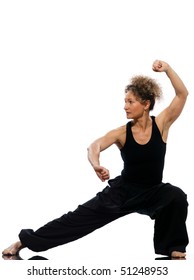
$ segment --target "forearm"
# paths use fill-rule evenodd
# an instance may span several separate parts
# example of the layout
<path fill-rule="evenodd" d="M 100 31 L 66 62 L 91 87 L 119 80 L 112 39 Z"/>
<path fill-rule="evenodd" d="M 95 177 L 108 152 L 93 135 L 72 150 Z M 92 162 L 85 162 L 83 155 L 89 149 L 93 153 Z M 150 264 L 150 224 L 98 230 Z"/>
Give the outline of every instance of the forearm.
<path fill-rule="evenodd" d="M 181 79 L 177 73 L 169 66 L 168 67 L 166 71 L 165 71 L 167 76 L 170 80 L 172 85 L 174 88 L 175 92 L 177 96 L 186 98 L 188 94 L 188 91 L 186 87 Z"/>
<path fill-rule="evenodd" d="M 89 146 L 88 151 L 88 159 L 97 175 L 102 182 L 103 182 L 109 179 L 110 175 L 109 174 L 109 170 L 102 166 L 100 166 L 100 159 L 99 161 L 100 155 L 100 151 L 101 151 L 99 143 L 95 142 Z"/>
<path fill-rule="evenodd" d="M 94 143 L 90 145 L 87 150 L 88 152 L 88 159 L 90 163 L 93 166 L 91 167 L 98 166 L 100 165 L 100 149 L 99 145 L 98 145 Z"/>

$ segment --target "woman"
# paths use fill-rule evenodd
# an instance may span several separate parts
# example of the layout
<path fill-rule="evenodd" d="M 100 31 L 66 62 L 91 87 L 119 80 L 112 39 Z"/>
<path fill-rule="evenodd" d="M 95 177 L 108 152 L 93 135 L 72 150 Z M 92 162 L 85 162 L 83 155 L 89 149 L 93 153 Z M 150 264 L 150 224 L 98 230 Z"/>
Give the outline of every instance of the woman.
<path fill-rule="evenodd" d="M 102 137 L 93 142 L 88 149 L 88 158 L 96 174 L 103 182 L 109 179 L 108 186 L 89 201 L 80 206 L 73 212 L 69 212 L 61 217 L 52 221 L 35 231 L 29 229 L 21 230 L 18 241 L 3 251 L 4 255 L 16 255 L 22 248 L 26 247 L 37 252 L 46 250 L 80 238 L 114 220 L 130 213 L 135 213 L 145 214 L 155 220 L 154 235 L 154 243 L 155 253 L 169 256 L 173 258 L 184 258 L 186 255 L 186 247 L 189 241 L 186 227 L 187 209 L 188 206 L 186 194 L 179 188 L 168 183 L 162 182 L 166 145 L 169 129 L 175 120 L 178 118 L 182 111 L 188 95 L 188 91 L 180 78 L 170 65 L 163 61 L 157 60 L 153 64 L 153 71 L 158 72 L 165 72 L 171 82 L 175 92 L 175 96 L 168 107 L 155 117 L 150 115 L 150 112 L 154 107 L 156 99 L 160 97 L 161 93 L 160 87 L 155 80 L 145 76 L 136 76 L 131 79 L 131 83 L 125 89 L 125 108 L 127 119 L 131 120 L 125 125 L 116 129 L 112 130 Z M 110 180 L 109 175 L 109 170 L 100 165 L 100 153 L 109 147 L 115 143 L 120 151 L 124 164 L 124 168 L 119 176 Z"/>

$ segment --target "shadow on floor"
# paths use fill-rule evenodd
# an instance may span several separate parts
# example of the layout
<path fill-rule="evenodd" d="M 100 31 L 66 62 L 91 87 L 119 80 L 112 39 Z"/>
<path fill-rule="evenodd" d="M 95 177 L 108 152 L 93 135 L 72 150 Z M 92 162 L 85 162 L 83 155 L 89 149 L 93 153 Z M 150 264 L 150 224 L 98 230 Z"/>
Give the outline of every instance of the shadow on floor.
<path fill-rule="evenodd" d="M 157 257 L 159 258 L 155 258 L 155 260 L 186 260 L 186 258 L 184 257 L 180 258 L 170 257 Z"/>
<path fill-rule="evenodd" d="M 19 254 L 15 255 L 4 255 L 1 257 L 5 260 L 25 260 L 21 258 Z M 41 256 L 35 255 L 37 256 L 34 256 L 28 259 L 29 260 L 49 260 L 46 258 Z"/>
<path fill-rule="evenodd" d="M 1 257 L 5 260 L 25 260 L 21 258 L 19 254 L 17 255 L 4 255 Z M 159 258 L 155 258 L 155 260 L 186 260 L 186 258 L 179 258 L 163 257 L 157 257 Z M 35 256 L 34 256 L 28 259 L 29 260 L 48 260 L 47 258 L 37 255 Z"/>

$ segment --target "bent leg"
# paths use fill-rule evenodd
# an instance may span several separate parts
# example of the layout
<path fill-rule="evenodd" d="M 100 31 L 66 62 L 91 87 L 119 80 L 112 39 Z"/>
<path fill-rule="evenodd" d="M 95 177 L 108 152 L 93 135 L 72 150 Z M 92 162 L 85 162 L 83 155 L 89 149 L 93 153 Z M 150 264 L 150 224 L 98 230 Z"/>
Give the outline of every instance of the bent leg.
<path fill-rule="evenodd" d="M 186 225 L 187 211 L 188 206 L 187 197 L 185 193 L 180 189 L 169 184 L 166 184 L 164 187 L 158 194 L 161 198 L 156 212 L 155 219 L 155 225 L 154 242 L 155 250 L 156 254 L 160 254 L 172 256 L 185 256 L 186 248 L 189 242 Z"/>

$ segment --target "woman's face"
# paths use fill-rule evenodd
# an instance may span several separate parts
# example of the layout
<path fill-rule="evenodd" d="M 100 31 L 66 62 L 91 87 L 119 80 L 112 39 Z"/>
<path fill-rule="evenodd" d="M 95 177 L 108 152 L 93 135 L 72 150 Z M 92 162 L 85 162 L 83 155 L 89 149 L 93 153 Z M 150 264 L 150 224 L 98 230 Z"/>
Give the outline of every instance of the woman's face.
<path fill-rule="evenodd" d="M 137 96 L 136 97 L 132 91 L 128 91 L 125 95 L 125 104 L 124 109 L 126 113 L 127 119 L 136 119 L 142 117 L 145 112 L 145 108 L 146 110 L 148 106 L 147 102 L 141 102 L 141 101 Z"/>

